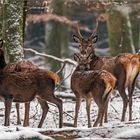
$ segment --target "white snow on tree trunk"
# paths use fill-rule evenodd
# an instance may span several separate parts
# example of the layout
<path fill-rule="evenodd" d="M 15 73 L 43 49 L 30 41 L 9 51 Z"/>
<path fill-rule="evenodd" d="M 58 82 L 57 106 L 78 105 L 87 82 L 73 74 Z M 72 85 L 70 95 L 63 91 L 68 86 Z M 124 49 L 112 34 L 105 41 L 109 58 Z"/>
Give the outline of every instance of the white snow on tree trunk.
<path fill-rule="evenodd" d="M 23 0 L 18 0 L 10 1 L 12 0 L 7 0 L 5 1 L 4 2 L 4 12 L 3 27 L 4 37 L 3 37 L 5 42 L 4 44 L 6 55 L 6 63 L 13 62 L 20 60 L 24 57 L 23 52 L 23 30 L 22 32 L 23 28 Z"/>

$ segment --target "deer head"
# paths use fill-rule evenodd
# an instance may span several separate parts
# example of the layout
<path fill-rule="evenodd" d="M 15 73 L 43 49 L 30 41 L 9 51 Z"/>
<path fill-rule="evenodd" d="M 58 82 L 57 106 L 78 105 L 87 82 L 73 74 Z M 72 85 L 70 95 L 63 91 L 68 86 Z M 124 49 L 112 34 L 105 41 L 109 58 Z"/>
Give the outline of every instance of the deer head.
<path fill-rule="evenodd" d="M 80 54 L 76 54 L 75 52 L 74 56 L 74 60 L 78 63 L 78 66 L 79 70 L 89 70 L 90 68 L 90 62 L 91 64 L 93 54 L 91 53 L 87 56 L 82 55 Z"/>
<path fill-rule="evenodd" d="M 80 30 L 78 24 L 77 26 L 77 30 L 78 36 L 74 35 L 73 34 L 73 39 L 76 43 L 80 43 L 79 44 L 80 53 L 83 55 L 89 54 L 88 55 L 91 53 L 95 54 L 94 53 L 94 46 L 97 41 L 98 37 L 98 36 L 94 34 L 94 31 L 91 35 L 91 36 L 86 39 L 81 35 Z"/>

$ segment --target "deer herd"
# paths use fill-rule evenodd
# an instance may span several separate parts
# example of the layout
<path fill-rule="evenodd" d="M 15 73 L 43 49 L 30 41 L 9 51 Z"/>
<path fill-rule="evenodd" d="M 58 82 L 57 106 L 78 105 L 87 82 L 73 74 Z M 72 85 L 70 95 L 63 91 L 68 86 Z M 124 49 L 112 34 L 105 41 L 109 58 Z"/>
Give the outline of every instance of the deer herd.
<path fill-rule="evenodd" d="M 74 41 L 79 44 L 79 53 L 74 53 L 74 59 L 78 64 L 71 77 L 71 88 L 76 97 L 76 101 L 74 123 L 74 127 L 77 127 L 77 123 L 78 115 L 79 110 L 82 99 L 84 98 L 86 102 L 86 107 L 88 122 L 88 127 L 91 127 L 90 114 L 91 101 L 93 100 L 97 104 L 98 110 L 98 114 L 93 126 L 102 125 L 103 121 L 107 123 L 108 106 L 109 98 L 112 90 L 118 90 L 123 102 L 123 107 L 121 121 L 125 121 L 125 116 L 128 105 L 129 109 L 129 121 L 133 120 L 132 119 L 132 97 L 135 85 L 135 81 L 137 77 L 140 70 L 140 54 L 138 53 L 133 54 L 129 53 L 119 54 L 118 56 L 112 57 L 98 56 L 95 54 L 95 50 L 94 46 L 97 42 L 98 36 L 93 34 L 88 38 L 84 38 L 81 34 L 78 27 L 78 34 L 73 36 Z M 17 124 L 21 124 L 20 118 L 19 103 L 25 103 L 25 113 L 24 122 L 23 126 L 29 126 L 29 118 L 30 102 L 36 97 L 42 109 L 42 116 L 38 127 L 42 127 L 44 121 L 46 116 L 49 109 L 48 102 L 55 104 L 58 108 L 59 112 L 59 127 L 61 128 L 63 125 L 63 105 L 62 100 L 55 96 L 55 84 L 60 82 L 60 79 L 57 73 L 40 68 L 36 65 L 29 61 L 25 61 L 25 60 L 9 64 L 6 64 L 4 57 L 3 44 L 3 40 L 0 40 L 0 99 L 4 102 L 5 106 L 5 118 L 4 125 L 9 127 L 10 123 L 10 115 L 12 102 L 16 102 L 17 118 Z M 128 89 L 128 96 L 126 93 L 126 89 Z"/>

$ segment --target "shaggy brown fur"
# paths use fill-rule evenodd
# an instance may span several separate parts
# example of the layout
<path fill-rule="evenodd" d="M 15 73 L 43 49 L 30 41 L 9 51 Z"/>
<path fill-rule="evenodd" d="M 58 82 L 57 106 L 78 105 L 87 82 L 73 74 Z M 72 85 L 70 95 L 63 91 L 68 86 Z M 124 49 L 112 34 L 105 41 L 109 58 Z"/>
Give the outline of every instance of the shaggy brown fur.
<path fill-rule="evenodd" d="M 59 126 L 62 127 L 62 101 L 54 96 L 55 82 L 52 78 L 48 73 L 48 71 L 41 69 L 36 69 L 38 70 L 31 71 L 24 73 L 25 72 L 13 73 L 8 73 L 4 71 L 1 72 L 0 81 L 0 96 L 2 96 L 5 100 L 5 126 L 9 125 L 11 104 L 13 100 L 16 102 L 29 102 L 33 100 L 36 97 L 40 98 L 41 100 L 48 101 L 53 103 L 56 104 L 59 110 L 59 115 L 60 119 Z M 48 107 L 47 102 L 46 103 L 46 107 L 44 108 L 45 112 L 45 115 L 43 112 L 42 118 L 47 115 Z M 42 126 L 42 119 L 39 124 L 39 128 L 41 124 Z"/>
<path fill-rule="evenodd" d="M 51 71 L 44 70 L 40 70 L 37 65 L 36 65 L 29 61 L 25 61 L 25 60 L 14 63 L 13 63 L 6 65 L 6 63 L 4 57 L 4 53 L 2 49 L 0 49 L 0 56 L 1 78 L 1 97 L 5 99 L 5 105 L 7 106 L 6 104 L 6 100 L 7 100 L 6 96 L 10 96 L 12 97 L 12 101 L 16 102 L 26 102 L 25 105 L 25 113 L 24 126 L 28 126 L 29 124 L 29 112 L 30 104 L 29 102 L 36 97 L 37 97 L 39 102 L 41 106 L 43 111 L 41 120 L 38 126 L 38 127 L 42 127 L 44 120 L 48 111 L 49 107 L 45 99 L 43 99 L 39 96 L 32 96 L 36 93 L 33 92 L 32 94 L 32 91 L 36 91 L 37 85 L 38 83 L 40 86 L 42 86 L 37 88 L 45 92 L 50 92 L 52 91 L 44 91 L 46 88 L 46 90 L 51 89 L 49 90 L 54 90 L 54 83 L 58 83 L 61 81 L 60 80 L 59 76 L 55 73 Z M 59 127 L 62 127 L 62 102 L 61 100 L 54 97 L 53 92 L 52 93 L 52 95 L 47 95 L 53 97 L 49 97 L 47 100 L 55 104 L 57 104 L 58 107 L 60 112 L 60 120 Z M 47 78 L 48 80 L 51 79 L 50 81 L 52 81 L 52 85 L 43 85 L 43 76 Z M 20 123 L 19 104 L 18 103 L 16 104 L 17 112 L 17 121 L 19 125 Z M 9 118 L 9 116 L 5 116 L 5 125 L 9 125 L 9 120 L 6 118 Z M 7 107 L 6 110 L 8 110 L 7 112 L 9 113 L 9 108 Z M 39 76 L 38 79 L 34 78 L 38 75 Z M 30 92 L 32 97 L 31 99 L 30 97 Z M 39 83 L 40 77 L 42 81 L 40 81 Z M 10 95 L 11 91 L 13 95 Z M 36 89 L 34 89 L 32 90 L 31 87 Z M 36 84 L 35 85 L 35 86 L 32 85 Z M 27 91 L 27 92 L 24 91 L 28 90 Z M 42 74 L 45 73 L 44 75 Z M 16 93 L 16 98 L 15 96 Z M 23 89 L 23 93 L 22 91 Z M 28 91 L 29 89 L 29 93 Z"/>
<path fill-rule="evenodd" d="M 129 120 L 132 120 L 132 98 L 134 87 L 135 82 L 137 75 L 138 75 L 140 66 L 139 61 L 139 55 L 138 53 L 134 54 L 121 54 L 115 57 L 102 57 L 95 55 L 95 53 L 94 46 L 97 40 L 97 36 L 95 36 L 92 34 L 89 38 L 85 39 L 80 35 L 78 36 L 74 36 L 74 40 L 80 44 L 79 46 L 80 52 L 82 55 L 86 55 L 88 56 L 91 52 L 93 55 L 93 56 L 91 64 L 91 70 L 99 70 L 103 69 L 108 71 L 112 73 L 117 79 L 117 89 L 119 92 L 123 100 L 123 109 L 121 121 L 123 121 L 125 120 L 125 116 L 128 103 L 129 103 Z M 125 90 L 128 86 L 129 97 L 127 97 Z"/>
<path fill-rule="evenodd" d="M 32 71 L 38 69 L 38 66 L 29 61 L 25 61 L 25 60 L 14 63 L 11 63 L 7 65 L 5 61 L 3 47 L 2 49 L 3 45 L 3 40 L 0 40 L 0 70 L 2 70 L 6 72 L 12 73 L 13 72 L 23 72 Z M 29 103 L 25 103 L 25 113 L 23 126 L 28 126 L 29 124 L 29 117 L 30 103 L 28 102 Z M 17 117 L 17 124 L 21 124 L 20 116 L 19 107 L 19 103 L 16 103 Z M 2 97 L 0 97 L 1 100 L 4 101 Z"/>
<path fill-rule="evenodd" d="M 98 116 L 94 124 L 94 126 L 96 126 L 100 123 L 101 126 L 104 114 L 106 112 L 106 108 L 108 103 L 108 97 L 111 90 L 114 89 L 116 82 L 116 78 L 110 73 L 104 70 L 100 70 L 92 71 L 94 70 L 89 70 L 90 68 L 89 66 L 90 62 L 88 56 L 87 58 L 83 57 L 83 58 L 78 57 L 75 59 L 78 63 L 78 65 L 76 69 L 73 73 L 71 79 L 71 88 L 74 93 L 76 97 L 75 117 L 74 121 L 74 125 L 76 128 L 77 124 L 78 112 L 80 107 L 81 99 L 84 98 L 86 99 L 86 107 L 88 118 L 88 127 L 91 127 L 90 116 L 90 107 L 92 98 L 96 103 L 99 109 L 98 112 Z"/>

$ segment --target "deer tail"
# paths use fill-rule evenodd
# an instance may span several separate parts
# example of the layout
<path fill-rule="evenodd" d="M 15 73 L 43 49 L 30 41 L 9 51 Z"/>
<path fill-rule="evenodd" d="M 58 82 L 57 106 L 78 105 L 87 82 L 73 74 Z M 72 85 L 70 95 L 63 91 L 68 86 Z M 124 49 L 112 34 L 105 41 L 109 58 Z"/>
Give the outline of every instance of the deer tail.
<path fill-rule="evenodd" d="M 60 84 L 60 78 L 58 74 L 51 71 L 48 71 L 48 75 L 54 80 L 56 84 Z"/>
<path fill-rule="evenodd" d="M 106 88 L 104 93 L 102 97 L 102 101 L 104 101 L 105 98 L 109 93 L 112 89 L 112 88 L 110 84 L 106 85 Z"/>
<path fill-rule="evenodd" d="M 102 97 L 102 100 L 104 100 L 106 96 L 110 93 L 110 91 L 114 89 L 116 84 L 116 78 L 114 77 L 115 76 L 109 75 L 113 78 L 108 81 L 106 81 L 105 85 L 106 83 L 106 88 L 104 93 Z"/>

